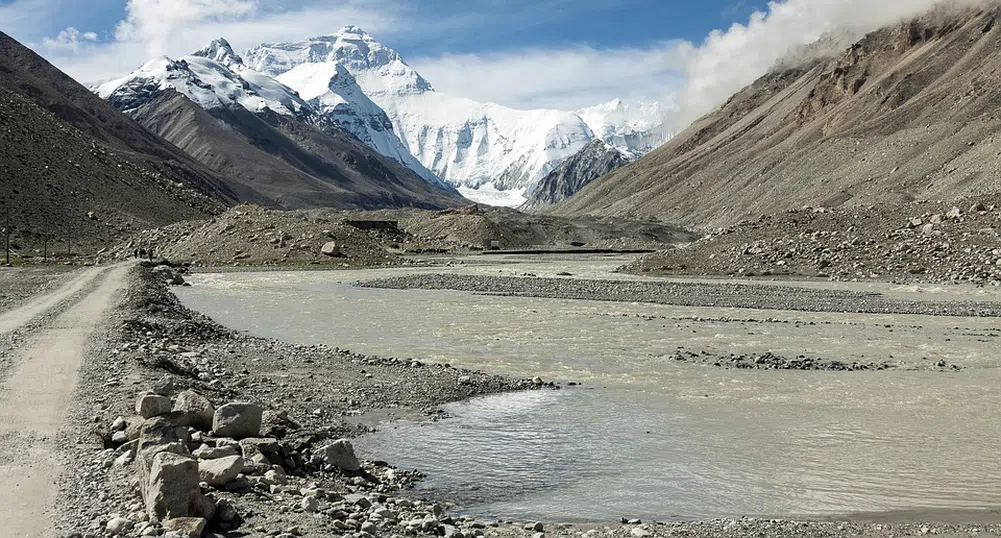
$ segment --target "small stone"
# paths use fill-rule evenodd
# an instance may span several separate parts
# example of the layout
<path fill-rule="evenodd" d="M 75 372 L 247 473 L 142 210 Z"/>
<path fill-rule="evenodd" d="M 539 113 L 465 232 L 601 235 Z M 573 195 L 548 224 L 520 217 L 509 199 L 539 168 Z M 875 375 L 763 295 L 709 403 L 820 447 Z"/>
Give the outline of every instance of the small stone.
<path fill-rule="evenodd" d="M 231 445 L 227 445 L 216 447 L 210 447 L 206 445 L 203 445 L 191 453 L 193 456 L 199 459 L 206 460 L 216 459 L 239 455 L 238 449 Z"/>
<path fill-rule="evenodd" d="M 174 395 L 177 391 L 178 387 L 177 379 L 173 376 L 168 374 L 161 377 L 153 384 L 152 392 L 156 394 L 169 397 Z"/>
<path fill-rule="evenodd" d="M 134 524 L 133 522 L 125 518 L 119 517 L 115 517 L 108 522 L 105 528 L 106 532 L 112 536 L 117 536 L 124 535 L 133 528 Z"/>
<path fill-rule="evenodd" d="M 341 252 L 340 248 L 336 242 L 326 242 L 321 248 L 321 253 L 326 256 L 333 257 L 340 256 Z"/>
<path fill-rule="evenodd" d="M 186 416 L 190 425 L 195 428 L 206 431 L 212 429 L 213 425 L 215 410 L 212 404 L 204 397 L 193 391 L 188 390 L 180 393 L 175 400 L 173 407 L 173 411 L 183 412 Z"/>
<path fill-rule="evenodd" d="M 315 497 L 307 496 L 302 499 L 300 506 L 305 512 L 313 513 L 318 511 L 320 506 L 319 501 Z"/>
<path fill-rule="evenodd" d="M 136 413 L 145 419 L 163 415 L 171 412 L 171 403 L 170 398 L 150 392 L 146 392 L 139 395 L 136 401 L 135 408 Z"/>
<path fill-rule="evenodd" d="M 533 525 L 532 529 L 536 532 L 544 532 L 544 524 L 541 522 L 537 522 Z"/>

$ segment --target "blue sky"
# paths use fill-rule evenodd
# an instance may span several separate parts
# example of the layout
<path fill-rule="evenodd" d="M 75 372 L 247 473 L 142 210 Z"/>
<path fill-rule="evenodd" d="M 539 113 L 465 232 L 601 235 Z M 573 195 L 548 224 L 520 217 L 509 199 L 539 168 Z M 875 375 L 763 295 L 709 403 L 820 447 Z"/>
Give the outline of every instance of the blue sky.
<path fill-rule="evenodd" d="M 198 49 L 216 37 L 226 37 L 239 51 L 262 42 L 292 41 L 335 32 L 345 24 L 361 26 L 386 45 L 397 50 L 441 92 L 521 108 L 546 107 L 570 110 L 615 99 L 657 101 L 681 111 L 684 120 L 704 113 L 764 73 L 792 47 L 814 41 L 823 33 L 840 27 L 863 32 L 926 9 L 936 0 L 771 0 L 349 0 L 0 0 L 0 29 L 27 44 L 83 83 L 125 75 L 157 55 L 177 57 Z"/>
<path fill-rule="evenodd" d="M 466 28 L 430 39 L 411 36 L 405 42 L 393 46 L 409 57 L 448 53 L 475 53 L 516 48 L 562 46 L 573 44 L 586 44 L 596 47 L 640 46 L 652 42 L 679 39 L 698 42 L 714 29 L 724 29 L 736 22 L 745 22 L 755 9 L 764 9 L 768 2 L 745 0 L 704 0 L 696 2 L 673 0 L 550 0 L 546 1 L 502 0 L 410 0 L 404 3 L 426 18 L 440 20 L 466 16 L 471 23 Z M 0 9 L 22 6 L 22 11 L 31 12 L 20 25 L 12 21 L 0 21 L 0 29 L 26 42 L 39 42 L 46 37 L 53 37 L 66 28 L 73 27 L 83 32 L 95 32 L 102 41 L 113 38 L 116 25 L 126 17 L 126 0 L 0 0 Z M 308 2 L 284 0 L 259 0 L 258 4 L 265 10 L 293 10 Z M 344 20 L 344 25 L 357 22 Z"/>

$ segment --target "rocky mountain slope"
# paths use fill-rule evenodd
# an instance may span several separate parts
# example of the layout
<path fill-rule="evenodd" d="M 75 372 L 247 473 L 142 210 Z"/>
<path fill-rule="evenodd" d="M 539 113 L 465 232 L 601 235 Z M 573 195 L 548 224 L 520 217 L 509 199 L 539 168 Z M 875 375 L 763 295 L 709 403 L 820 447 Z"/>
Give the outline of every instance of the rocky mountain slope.
<path fill-rule="evenodd" d="M 612 146 L 600 139 L 595 139 L 577 154 L 567 160 L 542 180 L 529 194 L 529 200 L 518 209 L 531 212 L 547 208 L 571 197 L 592 181 L 624 166 L 633 160 L 633 157 Z"/>
<path fill-rule="evenodd" d="M 50 252 L 83 251 L 91 253 L 143 227 L 164 225 L 184 219 L 201 218 L 222 211 L 224 201 L 234 201 L 247 193 L 229 187 L 221 178 L 169 143 L 142 128 L 25 47 L 0 32 L 0 205 L 0 222 L 4 222 L 9 208 L 14 248 L 19 256 L 42 250 L 48 240 Z"/>
<path fill-rule="evenodd" d="M 333 117 L 363 141 L 378 140 L 388 130 L 380 111 L 389 118 L 394 132 L 403 140 L 407 150 L 425 166 L 475 200 L 508 205 L 520 205 L 526 191 L 592 140 L 596 134 L 580 114 L 555 110 L 516 110 L 495 104 L 483 103 L 441 94 L 397 53 L 357 27 L 349 26 L 337 33 L 293 43 L 262 44 L 245 53 L 247 64 L 255 70 L 273 76 L 334 115 Z M 641 121 L 636 117 L 655 114 L 652 108 L 638 108 L 628 112 L 616 103 L 584 114 L 616 143 L 639 153 L 647 152 L 660 135 L 640 132 L 643 127 L 656 130 L 657 120 Z M 372 146 L 389 155 L 381 144 Z"/>
<path fill-rule="evenodd" d="M 140 122 L 145 127 L 171 141 L 233 183 L 257 194 L 268 205 L 289 208 L 318 207 L 413 207 L 440 208 L 461 204 L 461 197 L 425 170 L 432 181 L 426 180 L 404 165 L 380 154 L 359 141 L 286 86 L 245 66 L 226 41 L 219 39 L 197 53 L 175 60 L 166 57 L 152 60 L 133 73 L 94 88 L 97 94 Z"/>
<path fill-rule="evenodd" d="M 632 165 L 601 178 L 555 209 L 557 213 L 652 216 L 709 228 L 729 225 L 746 218 L 809 206 L 850 210 L 875 205 L 898 206 L 918 201 L 975 196 L 998 189 L 997 171 L 1001 161 L 1001 92 L 997 91 L 1001 70 L 1001 28 L 997 23 L 1001 8 L 974 9 L 942 8 L 915 20 L 873 32 L 832 58 L 808 61 L 771 72 L 731 98 L 721 109 L 700 119 L 676 138 Z"/>

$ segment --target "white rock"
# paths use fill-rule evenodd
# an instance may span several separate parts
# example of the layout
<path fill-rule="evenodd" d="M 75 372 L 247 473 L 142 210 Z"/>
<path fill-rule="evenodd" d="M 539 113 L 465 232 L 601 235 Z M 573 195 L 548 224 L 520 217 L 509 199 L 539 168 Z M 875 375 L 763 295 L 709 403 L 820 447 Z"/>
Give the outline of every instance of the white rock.
<path fill-rule="evenodd" d="M 120 517 L 116 517 L 107 522 L 105 531 L 112 536 L 117 536 L 124 535 L 133 528 L 134 524 L 133 522 L 125 518 Z"/>
<path fill-rule="evenodd" d="M 213 432 L 217 436 L 239 439 L 251 437 L 259 437 L 263 418 L 263 409 L 254 403 L 230 403 L 219 408 L 215 411 L 213 419 Z"/>
<path fill-rule="evenodd" d="M 150 418 L 166 414 L 170 412 L 172 408 L 170 398 L 150 392 L 146 392 L 139 395 L 136 401 L 135 408 L 136 413 L 144 418 Z"/>
<path fill-rule="evenodd" d="M 350 441 L 346 439 L 340 439 L 320 449 L 320 454 L 325 462 L 345 471 L 356 472 L 360 470 L 361 466 Z"/>
<path fill-rule="evenodd" d="M 239 475 L 243 468 L 243 459 L 239 456 L 229 456 L 221 458 L 204 460 L 199 461 L 198 466 L 199 479 L 204 482 L 213 487 L 220 487 L 234 479 Z"/>

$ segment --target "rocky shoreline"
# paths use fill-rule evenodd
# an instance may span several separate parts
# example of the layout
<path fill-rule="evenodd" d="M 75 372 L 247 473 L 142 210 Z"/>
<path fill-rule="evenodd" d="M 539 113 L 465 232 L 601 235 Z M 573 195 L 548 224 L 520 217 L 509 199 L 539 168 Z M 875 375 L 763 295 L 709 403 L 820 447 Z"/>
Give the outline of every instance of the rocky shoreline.
<path fill-rule="evenodd" d="M 420 274 L 358 283 L 363 287 L 397 289 L 449 290 L 512 296 L 621 302 L 643 302 L 677 306 L 872 314 L 912 314 L 936 316 L 1001 317 L 1001 303 L 973 301 L 915 301 L 894 299 L 875 293 L 736 283 L 648 282 L 605 280 L 589 280 L 565 278 L 513 277 L 443 274 Z"/>
<path fill-rule="evenodd" d="M 632 520 L 580 526 L 552 523 L 481 521 L 451 513 L 447 507 L 407 497 L 406 487 L 422 476 L 416 471 L 401 471 L 383 462 L 360 460 L 360 470 L 341 469 L 325 456 L 336 441 L 365 433 L 381 419 L 399 417 L 440 418 L 440 404 L 503 391 L 545 388 L 540 380 L 514 380 L 411 360 L 366 356 L 320 346 L 295 345 L 241 335 L 181 306 L 166 286 L 147 269 L 136 269 L 130 276 L 130 287 L 115 318 L 107 324 L 105 337 L 94 341 L 77 391 L 72 423 L 77 425 L 57 440 L 67 457 L 56 511 L 62 537 L 153 536 L 190 536 L 182 530 L 169 534 L 150 512 L 135 460 L 142 436 L 169 421 L 196 393 L 219 411 L 232 403 L 256 405 L 262 412 L 258 436 L 233 441 L 204 424 L 187 427 L 174 442 L 200 462 L 242 456 L 236 478 L 201 483 L 196 493 L 212 501 L 214 512 L 203 535 L 235 537 L 350 536 L 354 538 L 401 538 L 405 536 L 576 538 L 674 536 L 874 537 L 938 535 L 975 536 L 982 532 L 1001 533 L 1001 525 L 847 523 L 746 518 L 742 519 L 663 523 Z M 167 413 L 142 420 L 136 413 L 155 414 L 157 408 Z"/>

